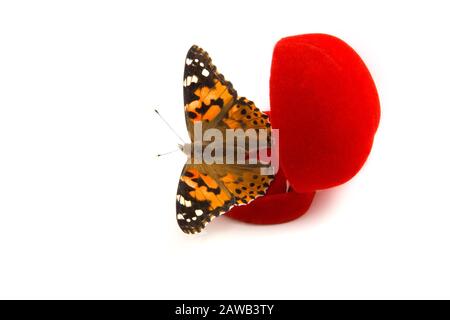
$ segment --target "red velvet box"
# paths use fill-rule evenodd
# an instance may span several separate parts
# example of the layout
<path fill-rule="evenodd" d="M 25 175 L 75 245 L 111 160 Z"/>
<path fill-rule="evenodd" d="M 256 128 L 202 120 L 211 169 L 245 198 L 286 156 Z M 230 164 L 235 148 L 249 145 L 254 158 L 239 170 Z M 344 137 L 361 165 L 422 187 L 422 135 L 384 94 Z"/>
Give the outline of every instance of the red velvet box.
<path fill-rule="evenodd" d="M 306 34 L 281 39 L 274 48 L 270 82 L 270 115 L 272 127 L 279 130 L 279 156 L 280 168 L 266 195 L 245 206 L 233 208 L 227 215 L 238 220 L 259 224 L 272 224 L 286 222 L 297 218 L 306 212 L 311 204 L 316 190 L 329 188 L 345 183 L 359 171 L 369 155 L 380 118 L 380 108 L 378 95 L 373 79 L 363 61 L 351 47 L 338 38 L 324 34 Z M 286 179 L 291 187 L 287 190 Z"/>

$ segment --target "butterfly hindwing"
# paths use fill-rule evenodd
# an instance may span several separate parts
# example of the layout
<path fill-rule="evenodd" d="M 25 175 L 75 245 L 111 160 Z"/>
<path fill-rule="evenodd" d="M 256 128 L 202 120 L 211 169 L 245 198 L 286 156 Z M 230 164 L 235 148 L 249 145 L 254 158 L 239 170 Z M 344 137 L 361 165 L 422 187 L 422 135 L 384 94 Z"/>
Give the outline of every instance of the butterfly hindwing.
<path fill-rule="evenodd" d="M 270 131 L 271 126 L 269 121 L 269 117 L 258 109 L 253 102 L 243 97 L 240 97 L 227 112 L 223 119 L 221 119 L 223 125 L 227 128 L 234 129 L 238 129 L 240 128 L 245 130 L 253 128 L 254 129 L 265 129 Z"/>
<path fill-rule="evenodd" d="M 234 196 L 236 205 L 242 205 L 247 204 L 259 197 L 264 195 L 274 177 L 271 175 L 261 175 L 260 170 L 262 166 L 245 166 L 233 165 L 226 169 L 221 176 L 220 180 L 229 192 Z"/>

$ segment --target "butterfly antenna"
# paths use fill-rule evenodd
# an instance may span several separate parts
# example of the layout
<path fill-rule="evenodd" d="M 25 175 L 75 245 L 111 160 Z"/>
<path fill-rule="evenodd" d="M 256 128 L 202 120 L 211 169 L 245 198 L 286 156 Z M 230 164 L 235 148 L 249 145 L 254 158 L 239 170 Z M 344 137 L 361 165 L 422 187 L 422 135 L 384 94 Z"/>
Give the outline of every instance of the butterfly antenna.
<path fill-rule="evenodd" d="M 156 157 L 158 158 L 165 155 L 171 154 L 175 152 L 180 151 L 179 147 L 178 149 L 177 149 L 167 152 L 159 154 L 158 153 Z"/>
<path fill-rule="evenodd" d="M 161 115 L 157 109 L 154 109 L 155 112 L 160 118 L 167 126 L 183 143 L 184 145 L 186 142 L 184 140 L 172 127 Z"/>

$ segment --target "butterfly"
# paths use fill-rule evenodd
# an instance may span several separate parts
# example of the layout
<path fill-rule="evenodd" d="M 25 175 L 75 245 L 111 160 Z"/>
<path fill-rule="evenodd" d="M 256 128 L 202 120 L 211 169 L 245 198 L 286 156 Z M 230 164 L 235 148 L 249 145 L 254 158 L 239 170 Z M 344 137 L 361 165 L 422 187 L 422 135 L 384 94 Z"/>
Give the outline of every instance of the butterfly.
<path fill-rule="evenodd" d="M 265 194 L 273 178 L 273 175 L 261 175 L 261 168 L 270 166 L 261 162 L 254 164 L 247 163 L 241 164 L 210 164 L 188 161 L 184 166 L 180 178 L 176 198 L 176 218 L 182 231 L 189 234 L 198 233 L 202 231 L 208 223 L 218 216 L 228 212 L 234 205 L 244 205 Z M 270 147 L 270 133 L 271 127 L 268 116 L 260 111 L 253 102 L 243 97 L 239 97 L 231 83 L 220 74 L 206 51 L 195 45 L 188 51 L 185 62 L 183 86 L 185 119 L 191 142 L 182 148 L 188 156 L 192 156 L 192 146 L 194 142 L 194 128 L 196 124 L 201 123 L 203 132 L 212 128 L 219 130 L 224 133 L 228 129 L 252 129 L 259 130 L 263 129 L 269 132 L 268 142 Z"/>

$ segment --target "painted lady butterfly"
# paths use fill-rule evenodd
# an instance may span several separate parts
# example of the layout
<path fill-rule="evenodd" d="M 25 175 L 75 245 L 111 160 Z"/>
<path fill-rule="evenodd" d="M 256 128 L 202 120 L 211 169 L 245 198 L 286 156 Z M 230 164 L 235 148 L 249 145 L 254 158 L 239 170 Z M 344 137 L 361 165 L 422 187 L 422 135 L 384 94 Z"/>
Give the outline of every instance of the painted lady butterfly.
<path fill-rule="evenodd" d="M 214 218 L 229 211 L 234 205 L 244 205 L 265 194 L 274 175 L 261 175 L 261 168 L 271 166 L 260 162 L 253 164 L 248 163 L 240 164 L 207 164 L 188 161 L 183 168 L 179 183 L 176 199 L 176 215 L 179 226 L 186 233 L 198 233 Z M 225 134 L 225 129 L 264 129 L 270 133 L 271 128 L 268 116 L 262 113 L 250 100 L 238 96 L 231 83 L 225 80 L 224 76 L 218 72 L 207 53 L 199 47 L 194 45 L 188 51 L 185 63 L 184 80 L 184 99 L 186 123 L 192 143 L 183 148 L 188 156 L 193 157 L 189 150 L 194 141 L 194 126 L 196 122 L 201 122 L 203 131 L 212 128 L 218 129 Z M 267 142 L 270 149 L 270 134 Z"/>

